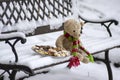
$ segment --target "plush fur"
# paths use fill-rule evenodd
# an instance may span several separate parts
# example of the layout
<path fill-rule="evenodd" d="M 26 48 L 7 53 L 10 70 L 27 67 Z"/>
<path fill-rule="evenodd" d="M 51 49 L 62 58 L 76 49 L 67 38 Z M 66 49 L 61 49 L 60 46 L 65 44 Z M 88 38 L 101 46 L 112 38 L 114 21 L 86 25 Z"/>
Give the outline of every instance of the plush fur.
<path fill-rule="evenodd" d="M 80 34 L 81 31 L 81 27 L 85 24 L 82 22 L 77 22 L 77 21 L 73 19 L 70 19 L 66 21 L 63 26 L 64 27 L 64 31 L 68 33 L 75 38 L 78 38 L 79 40 L 81 33 Z M 56 41 L 56 46 L 70 51 L 72 50 L 72 45 L 73 45 L 72 41 L 68 40 L 64 35 L 65 34 L 61 35 L 60 35 Z M 88 63 L 89 61 L 90 60 L 86 57 L 86 53 L 85 53 L 80 49 L 79 48 L 79 53 L 77 54 L 81 62 L 82 61 L 84 63 Z M 81 41 L 80 44 L 82 45 Z"/>

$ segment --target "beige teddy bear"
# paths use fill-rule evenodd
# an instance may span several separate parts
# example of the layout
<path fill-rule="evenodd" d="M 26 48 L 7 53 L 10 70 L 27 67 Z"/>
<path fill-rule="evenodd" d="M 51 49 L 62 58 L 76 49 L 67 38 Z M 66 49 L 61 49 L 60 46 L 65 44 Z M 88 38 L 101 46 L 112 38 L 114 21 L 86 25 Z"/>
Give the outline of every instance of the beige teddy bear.
<path fill-rule="evenodd" d="M 71 55 L 77 55 L 80 61 L 82 61 L 84 63 L 88 63 L 89 62 L 89 58 L 87 57 L 85 56 L 87 56 L 86 54 L 87 52 L 89 56 L 89 54 L 82 46 L 80 39 L 79 40 L 81 33 L 80 34 L 81 30 L 81 29 L 84 24 L 83 22 L 77 22 L 77 21 L 73 19 L 70 19 L 68 20 L 63 24 L 64 30 L 64 34 L 58 37 L 57 41 L 56 42 L 56 46 L 67 50 L 71 51 Z"/>

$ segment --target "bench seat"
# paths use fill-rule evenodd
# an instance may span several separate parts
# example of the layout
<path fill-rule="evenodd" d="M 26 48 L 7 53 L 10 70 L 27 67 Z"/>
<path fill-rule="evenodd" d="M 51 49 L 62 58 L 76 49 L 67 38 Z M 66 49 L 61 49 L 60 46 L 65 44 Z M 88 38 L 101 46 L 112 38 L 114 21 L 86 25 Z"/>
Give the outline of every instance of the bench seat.
<path fill-rule="evenodd" d="M 55 32 L 44 34 L 39 35 L 31 37 L 27 37 L 27 42 L 24 44 L 19 44 L 21 43 L 16 44 L 16 49 L 19 57 L 19 61 L 16 63 L 19 64 L 29 66 L 30 68 L 34 70 L 35 69 L 39 67 L 41 67 L 52 64 L 67 60 L 71 57 L 70 56 L 65 58 L 58 58 L 47 56 L 42 56 L 38 54 L 31 49 L 32 46 L 37 45 L 46 45 L 55 46 L 55 42 L 58 36 L 62 34 L 62 31 L 58 31 L 60 32 Z M 120 46 L 120 39 L 115 37 L 98 38 L 92 37 L 94 38 L 88 37 L 87 37 L 83 34 L 81 38 L 82 42 L 84 46 L 91 54 L 95 54 L 99 52 L 103 52 L 108 49 L 112 49 L 110 48 L 115 47 Z M 5 48 L 1 46 L 0 46 L 2 50 L 2 54 L 0 54 L 0 63 L 6 63 L 10 64 L 14 62 L 14 56 L 11 50 L 12 49 Z M 52 35 L 54 36 L 49 36 Z M 5 43 L 4 45 L 6 45 Z M 33 42 L 34 41 L 36 42 Z"/>

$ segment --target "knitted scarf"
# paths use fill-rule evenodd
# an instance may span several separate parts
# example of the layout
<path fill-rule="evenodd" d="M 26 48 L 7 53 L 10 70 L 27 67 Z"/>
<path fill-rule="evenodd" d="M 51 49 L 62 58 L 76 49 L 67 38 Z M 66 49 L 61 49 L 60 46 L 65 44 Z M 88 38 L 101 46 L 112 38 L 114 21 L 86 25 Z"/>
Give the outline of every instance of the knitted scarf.
<path fill-rule="evenodd" d="M 94 62 L 93 56 L 82 46 L 80 44 L 80 40 L 76 38 L 75 38 L 68 33 L 64 31 L 64 36 L 70 41 L 72 41 L 73 45 L 72 44 L 72 49 L 71 54 L 72 52 L 73 57 L 70 58 L 70 63 L 69 61 L 68 67 L 71 68 L 72 66 L 76 66 L 75 67 L 81 64 L 80 63 L 78 56 L 78 49 L 80 49 L 85 52 L 88 56 L 86 57 L 88 57 L 90 62 Z"/>

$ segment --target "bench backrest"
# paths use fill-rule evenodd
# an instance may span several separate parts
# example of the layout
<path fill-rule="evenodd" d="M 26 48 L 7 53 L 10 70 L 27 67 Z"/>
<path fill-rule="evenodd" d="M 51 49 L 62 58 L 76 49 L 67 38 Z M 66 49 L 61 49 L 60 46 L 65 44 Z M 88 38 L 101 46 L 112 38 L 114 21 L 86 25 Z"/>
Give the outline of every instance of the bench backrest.
<path fill-rule="evenodd" d="M 53 19 L 60 17 L 58 18 L 62 18 L 72 15 L 71 9 L 72 7 L 72 1 L 70 0 L 0 0 L 0 28 L 2 28 L 2 32 L 11 31 L 16 30 L 16 26 L 20 28 L 24 27 L 23 25 L 25 24 L 29 26 L 28 24 L 32 25 L 33 27 L 34 23 L 38 22 L 39 23 L 42 22 L 42 24 L 45 25 L 43 29 L 40 32 L 39 30 L 41 29 L 36 29 L 36 33 L 35 34 L 46 32 L 48 32 L 47 29 L 49 29 L 50 30 L 48 26 L 47 26 L 45 32 L 44 30 L 46 25 L 49 25 L 46 23 L 48 22 L 44 23 L 42 21 L 46 22 L 44 21 L 46 21 L 50 19 L 55 18 Z M 41 26 L 41 23 L 39 26 L 39 24 L 35 26 L 36 27 Z M 24 24 L 20 24 L 22 23 L 24 22 Z"/>

